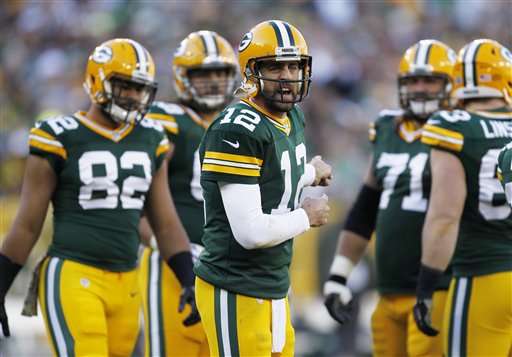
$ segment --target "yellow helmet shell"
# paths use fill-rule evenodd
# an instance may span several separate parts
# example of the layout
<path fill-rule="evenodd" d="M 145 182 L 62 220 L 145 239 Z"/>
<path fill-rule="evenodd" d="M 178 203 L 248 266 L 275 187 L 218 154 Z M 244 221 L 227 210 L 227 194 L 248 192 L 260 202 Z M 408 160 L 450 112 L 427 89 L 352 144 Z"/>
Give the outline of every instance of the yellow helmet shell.
<path fill-rule="evenodd" d="M 436 111 L 443 109 L 449 109 L 452 105 L 450 97 L 453 86 L 452 73 L 457 56 L 454 50 L 442 42 L 431 39 L 426 39 L 418 42 L 407 49 L 401 59 L 398 70 L 398 79 L 399 99 L 401 108 L 405 110 L 408 115 L 418 120 L 425 120 Z M 409 92 L 407 83 L 409 79 L 415 77 L 436 77 L 442 79 L 442 86 L 439 92 L 435 93 L 423 92 Z"/>
<path fill-rule="evenodd" d="M 216 103 L 208 104 L 208 99 L 198 96 L 191 84 L 188 77 L 189 71 L 196 69 L 220 69 L 224 68 L 228 69 L 228 86 L 226 96 L 222 101 L 226 104 L 231 99 L 234 88 L 237 75 L 237 69 L 236 58 L 233 49 L 227 40 L 213 31 L 198 31 L 189 34 L 180 44 L 175 52 L 172 64 L 173 72 L 173 84 L 179 98 L 186 102 L 195 101 L 197 104 L 209 107 Z"/>
<path fill-rule="evenodd" d="M 242 89 L 251 96 L 257 95 L 260 91 L 261 85 L 260 81 L 265 79 L 258 76 L 258 71 L 255 67 L 256 62 L 263 60 L 288 61 L 304 61 L 304 67 L 301 80 L 303 90 L 306 95 L 301 96 L 301 100 L 306 98 L 309 91 L 309 86 L 311 81 L 312 59 L 309 55 L 306 41 L 300 32 L 293 26 L 286 22 L 278 20 L 269 20 L 261 23 L 253 27 L 249 32 L 245 34 L 240 43 L 238 57 L 239 67 L 243 78 Z"/>
<path fill-rule="evenodd" d="M 503 98 L 507 103 L 512 104 L 512 55 L 508 48 L 505 47 L 496 41 L 488 39 L 478 39 L 468 43 L 459 52 L 453 73 L 455 82 L 454 87 L 454 95 L 456 99 L 460 100 L 476 98 L 493 98 L 491 97 Z"/>
<path fill-rule="evenodd" d="M 108 82 L 114 75 L 137 83 L 148 85 L 156 85 L 155 76 L 155 66 L 153 58 L 150 54 L 142 45 L 135 41 L 130 39 L 113 39 L 103 43 L 94 49 L 88 60 L 84 83 L 84 87 L 90 98 L 93 103 L 104 104 L 109 100 L 108 89 Z"/>

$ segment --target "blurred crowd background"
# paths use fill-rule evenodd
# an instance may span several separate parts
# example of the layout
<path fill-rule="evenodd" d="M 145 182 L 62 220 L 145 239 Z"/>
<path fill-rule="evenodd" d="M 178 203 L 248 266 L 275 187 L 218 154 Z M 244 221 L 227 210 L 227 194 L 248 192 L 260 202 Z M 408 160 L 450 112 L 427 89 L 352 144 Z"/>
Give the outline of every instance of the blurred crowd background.
<path fill-rule="evenodd" d="M 89 100 L 82 87 L 87 59 L 94 47 L 107 40 L 118 37 L 135 39 L 152 53 L 156 63 L 159 88 L 156 99 L 173 100 L 176 96 L 171 84 L 171 64 L 173 51 L 188 33 L 199 30 L 214 30 L 228 40 L 236 50 L 243 35 L 253 26 L 264 20 L 279 19 L 289 22 L 298 28 L 307 40 L 313 59 L 313 81 L 310 98 L 300 104 L 307 117 L 308 156 L 320 155 L 334 167 L 334 181 L 328 189 L 332 212 L 329 224 L 296 240 L 296 252 L 292 268 L 292 304 L 297 336 L 297 356 L 333 356 L 370 355 L 371 347 L 368 323 L 375 296 L 372 287 L 371 253 L 349 281 L 356 293 L 358 301 L 353 323 L 339 328 L 329 317 L 322 306 L 321 287 L 331 262 L 338 234 L 347 211 L 362 182 L 371 148 L 367 138 L 367 126 L 383 108 L 398 108 L 396 77 L 399 60 L 405 50 L 420 39 L 431 38 L 443 41 L 457 51 L 466 43 L 477 38 L 492 38 L 510 49 L 512 41 L 512 0 L 374 1 L 324 0 L 296 1 L 288 0 L 234 1 L 182 0 L 159 1 L 97 0 L 41 1 L 5 0 L 1 2 L 0 53 L 0 201 L 1 205 L 0 238 L 4 237 L 16 212 L 25 159 L 28 152 L 28 131 L 35 121 L 56 113 L 69 114 L 89 107 Z M 27 285 L 31 266 L 48 245 L 52 221 L 48 219 L 42 237 L 23 272 L 9 293 L 8 306 L 14 336 L 7 344 L 0 340 L 0 356 L 41 355 L 49 352 L 41 321 L 19 317 L 19 305 Z M 37 326 L 16 337 L 21 326 Z M 27 344 L 27 338 L 38 340 Z M 317 190 L 306 194 L 319 195 Z"/>

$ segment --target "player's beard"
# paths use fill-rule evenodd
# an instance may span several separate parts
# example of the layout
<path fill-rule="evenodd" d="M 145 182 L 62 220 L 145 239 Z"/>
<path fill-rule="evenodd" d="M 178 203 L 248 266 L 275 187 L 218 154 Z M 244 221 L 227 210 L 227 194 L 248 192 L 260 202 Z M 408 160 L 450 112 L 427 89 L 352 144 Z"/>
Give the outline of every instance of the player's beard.
<path fill-rule="evenodd" d="M 282 102 L 283 98 L 278 86 L 271 90 L 264 88 L 263 93 L 264 93 L 263 97 L 265 104 L 271 111 L 282 112 L 286 113 L 290 111 L 293 107 L 295 103 L 291 101 L 297 100 L 297 95 L 296 90 L 293 89 L 292 86 L 286 87 L 291 90 L 291 95 L 285 96 L 284 99 L 291 102 L 289 103 Z"/>

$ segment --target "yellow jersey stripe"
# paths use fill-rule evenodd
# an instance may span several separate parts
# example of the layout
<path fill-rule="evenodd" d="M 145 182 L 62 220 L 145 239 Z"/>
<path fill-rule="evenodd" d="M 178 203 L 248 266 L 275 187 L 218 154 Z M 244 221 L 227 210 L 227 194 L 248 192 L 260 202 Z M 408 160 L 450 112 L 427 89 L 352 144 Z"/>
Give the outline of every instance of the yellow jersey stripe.
<path fill-rule="evenodd" d="M 429 124 L 425 124 L 423 128 L 423 132 L 430 132 L 438 135 L 444 137 L 448 137 L 457 140 L 461 140 L 462 142 L 464 138 L 462 134 L 458 132 L 443 128 L 440 128 Z"/>
<path fill-rule="evenodd" d="M 257 164 L 237 163 L 229 161 L 220 160 L 212 159 L 207 159 L 205 158 L 203 163 L 208 164 L 215 164 L 224 166 L 228 166 L 242 168 L 260 170 L 260 168 Z"/>
<path fill-rule="evenodd" d="M 167 131 L 175 135 L 179 134 L 179 127 L 174 117 L 174 116 L 169 115 L 165 114 L 153 113 L 149 113 L 145 115 L 145 118 L 153 120 L 157 122 L 162 125 L 165 129 Z"/>
<path fill-rule="evenodd" d="M 206 151 L 205 154 L 205 159 L 217 159 L 230 161 L 234 162 L 245 163 L 257 164 L 258 166 L 262 166 L 263 162 L 263 160 L 254 157 L 239 155 L 222 153 L 220 152 Z"/>
<path fill-rule="evenodd" d="M 369 128 L 369 138 L 370 142 L 374 142 L 376 138 L 376 134 L 377 134 L 375 127 L 375 123 L 371 122 Z"/>
<path fill-rule="evenodd" d="M 166 138 L 159 143 L 159 145 L 156 150 L 156 155 L 157 157 L 161 155 L 162 153 L 166 153 L 169 149 L 169 140 Z"/>
<path fill-rule="evenodd" d="M 28 139 L 38 141 L 44 144 L 57 147 L 63 148 L 63 146 L 61 142 L 50 136 L 50 138 L 39 136 L 40 135 L 31 134 Z"/>
<path fill-rule="evenodd" d="M 211 171 L 215 172 L 233 174 L 237 175 L 254 177 L 258 177 L 260 176 L 260 172 L 259 170 L 247 169 L 232 167 L 219 165 L 209 164 L 203 164 L 202 167 L 202 171 Z"/>
<path fill-rule="evenodd" d="M 38 128 L 34 128 L 30 129 L 30 135 L 34 135 L 42 137 L 53 140 L 56 140 L 56 138 L 52 135 Z"/>
<path fill-rule="evenodd" d="M 62 146 L 60 147 L 42 142 L 41 140 L 37 140 L 33 138 L 32 137 L 29 141 L 29 145 L 32 147 L 37 148 L 44 151 L 58 155 L 64 159 L 65 161 L 67 158 L 67 152 Z"/>
<path fill-rule="evenodd" d="M 463 147 L 463 139 L 455 139 L 451 137 L 443 136 L 427 131 L 423 131 L 422 142 L 428 145 L 434 146 L 438 146 L 447 148 L 451 149 L 455 151 L 461 151 Z"/>

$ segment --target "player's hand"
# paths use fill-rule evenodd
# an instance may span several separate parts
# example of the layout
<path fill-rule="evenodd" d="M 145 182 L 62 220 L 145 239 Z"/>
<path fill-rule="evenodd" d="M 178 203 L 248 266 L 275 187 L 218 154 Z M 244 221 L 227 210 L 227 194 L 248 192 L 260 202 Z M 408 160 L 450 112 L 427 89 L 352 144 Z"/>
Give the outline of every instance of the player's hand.
<path fill-rule="evenodd" d="M 6 314 L 4 298 L 0 298 L 0 323 L 2 327 L 2 331 L 4 336 L 6 337 L 10 337 L 10 330 L 9 328 L 7 314 Z"/>
<path fill-rule="evenodd" d="M 328 198 L 325 194 L 321 197 L 306 197 L 301 205 L 301 206 L 305 211 L 308 217 L 311 227 L 318 227 L 323 225 L 327 223 L 328 218 L 330 209 L 328 205 Z"/>
<path fill-rule="evenodd" d="M 431 317 L 430 319 L 432 307 L 432 299 L 426 299 L 418 298 L 413 308 L 413 313 L 414 319 L 420 331 L 425 334 L 432 337 L 438 335 L 439 331 L 431 326 L 431 321 Z"/>
<path fill-rule="evenodd" d="M 311 185 L 312 186 L 328 186 L 332 177 L 332 170 L 331 166 L 326 163 L 322 160 L 321 156 L 316 156 L 308 163 L 315 167 L 316 174 L 315 179 Z"/>
<path fill-rule="evenodd" d="M 346 285 L 346 278 L 338 275 L 331 275 L 324 285 L 324 296 L 325 298 L 324 303 L 331 317 L 341 324 L 345 323 L 350 320 L 351 316 L 350 314 L 353 305 L 352 294 L 350 290 Z"/>
<path fill-rule="evenodd" d="M 199 322 L 201 318 L 197 309 L 195 298 L 195 290 L 194 286 L 184 286 L 181 292 L 179 306 L 179 312 L 182 312 L 185 308 L 186 304 L 190 305 L 191 311 L 189 315 L 182 321 L 185 326 L 191 326 Z"/>

